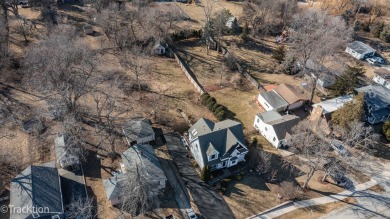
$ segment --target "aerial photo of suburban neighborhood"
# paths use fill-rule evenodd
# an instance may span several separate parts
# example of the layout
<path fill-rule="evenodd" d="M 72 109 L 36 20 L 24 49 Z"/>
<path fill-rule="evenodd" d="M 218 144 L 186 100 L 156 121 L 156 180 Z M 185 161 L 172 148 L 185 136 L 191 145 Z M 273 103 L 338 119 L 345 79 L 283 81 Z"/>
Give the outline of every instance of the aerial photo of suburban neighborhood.
<path fill-rule="evenodd" d="M 0 0 L 0 219 L 304 219 L 390 219 L 390 0 Z"/>

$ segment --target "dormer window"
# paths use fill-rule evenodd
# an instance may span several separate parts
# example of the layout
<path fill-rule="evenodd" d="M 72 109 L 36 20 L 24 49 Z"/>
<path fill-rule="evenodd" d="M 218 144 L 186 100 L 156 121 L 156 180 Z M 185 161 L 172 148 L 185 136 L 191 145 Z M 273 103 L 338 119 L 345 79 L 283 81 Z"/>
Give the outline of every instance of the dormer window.
<path fill-rule="evenodd" d="M 213 160 L 216 159 L 216 155 L 215 154 L 210 157 L 212 161 Z"/>

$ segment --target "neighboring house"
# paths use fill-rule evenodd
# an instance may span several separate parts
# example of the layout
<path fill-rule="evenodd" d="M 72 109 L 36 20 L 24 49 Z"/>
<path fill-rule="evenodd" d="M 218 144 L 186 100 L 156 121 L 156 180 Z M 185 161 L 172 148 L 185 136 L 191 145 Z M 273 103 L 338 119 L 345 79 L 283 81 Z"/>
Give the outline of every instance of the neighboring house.
<path fill-rule="evenodd" d="M 274 110 L 270 110 L 272 111 L 268 111 L 255 115 L 254 127 L 261 133 L 259 134 L 263 135 L 274 147 L 279 148 L 287 145 L 286 139 L 286 135 L 291 129 L 294 126 L 300 121 L 299 117 L 292 115 L 281 115 Z"/>
<path fill-rule="evenodd" d="M 11 181 L 10 192 L 10 206 L 13 206 L 13 211 L 10 211 L 10 219 L 30 219 L 34 218 L 41 219 L 64 219 L 64 209 L 62 197 L 61 182 L 58 171 L 55 167 L 55 162 L 49 162 L 41 165 L 31 165 L 24 170 Z M 17 212 L 17 209 L 31 209 L 31 211 L 26 210 L 22 212 Z M 35 207 L 34 211 L 31 207 Z"/>
<path fill-rule="evenodd" d="M 154 46 L 154 53 L 158 55 L 162 55 L 166 53 L 166 48 L 161 42 L 157 42 Z"/>
<path fill-rule="evenodd" d="M 205 166 L 209 166 L 210 170 L 215 170 L 234 166 L 243 161 L 245 156 L 248 152 L 245 142 L 242 124 L 236 121 L 230 120 L 226 120 L 216 123 L 204 118 L 200 118 L 189 130 L 189 139 L 190 149 L 196 161 L 202 170 Z"/>
<path fill-rule="evenodd" d="M 140 144 L 147 143 L 155 140 L 155 134 L 153 129 L 149 122 L 146 118 L 135 118 L 130 121 L 124 124 L 123 131 L 124 134 L 129 145 Z"/>
<path fill-rule="evenodd" d="M 267 111 L 271 110 L 275 110 L 279 112 L 282 111 L 286 110 L 289 104 L 276 92 L 273 90 L 270 91 L 262 93 L 260 93 L 257 99 L 258 104 Z"/>
<path fill-rule="evenodd" d="M 286 110 L 292 110 L 300 108 L 307 100 L 307 99 L 295 86 L 288 84 L 283 83 L 283 84 L 278 85 L 274 90 L 276 92 L 289 104 Z"/>
<path fill-rule="evenodd" d="M 375 74 L 373 78 L 373 81 L 387 88 L 388 89 L 390 89 L 390 68 L 386 68 L 382 67 L 383 68 L 375 69 L 374 74 L 375 72 Z"/>
<path fill-rule="evenodd" d="M 55 149 L 56 161 L 58 165 L 62 168 L 66 168 L 71 167 L 80 163 L 79 158 L 79 157 L 73 154 L 68 150 L 66 146 L 67 140 L 68 139 L 64 134 L 60 133 L 61 134 L 58 134 L 55 140 Z"/>
<path fill-rule="evenodd" d="M 377 51 L 368 45 L 360 41 L 355 41 L 349 44 L 348 45 L 345 51 L 351 55 L 355 58 L 360 60 L 368 58 L 374 56 L 376 52 Z"/>
<path fill-rule="evenodd" d="M 335 84 L 336 80 L 336 76 L 333 74 L 331 70 L 327 68 L 323 65 L 319 63 L 317 63 L 311 59 L 308 59 L 306 63 L 306 68 L 311 71 L 312 71 L 311 77 L 314 78 L 316 77 L 316 73 L 320 74 L 319 75 L 316 84 L 322 88 L 327 88 Z"/>
<path fill-rule="evenodd" d="M 155 196 L 158 192 L 166 187 L 166 183 L 167 179 L 161 165 L 159 160 L 153 149 L 151 145 L 145 144 L 136 144 L 124 152 L 121 155 L 124 166 L 125 172 L 110 178 L 103 181 L 103 183 L 106 193 L 107 199 L 110 201 L 111 205 L 116 205 L 120 204 L 122 192 L 122 188 L 126 185 L 128 177 L 130 176 L 136 175 L 137 171 L 139 172 L 143 172 L 147 178 L 150 188 L 154 188 L 154 190 L 150 192 L 150 196 Z"/>
<path fill-rule="evenodd" d="M 390 114 L 390 90 L 380 85 L 368 85 L 368 86 L 357 88 L 356 91 L 365 93 L 364 98 L 365 107 L 366 115 L 367 122 L 373 125 L 384 122 L 389 118 Z"/>
<path fill-rule="evenodd" d="M 318 107 L 321 107 L 322 109 L 322 113 L 326 119 L 330 119 L 330 115 L 335 111 L 344 106 L 344 104 L 348 102 L 353 101 L 353 95 L 344 95 L 346 96 L 342 96 L 327 100 L 317 103 L 312 105 L 313 109 L 313 110 Z"/>

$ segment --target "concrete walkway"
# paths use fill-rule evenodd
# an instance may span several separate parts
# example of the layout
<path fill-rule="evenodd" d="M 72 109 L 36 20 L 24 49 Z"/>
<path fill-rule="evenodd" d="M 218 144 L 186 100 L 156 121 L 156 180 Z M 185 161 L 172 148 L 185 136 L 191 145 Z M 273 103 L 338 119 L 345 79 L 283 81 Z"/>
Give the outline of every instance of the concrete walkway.
<path fill-rule="evenodd" d="M 274 218 L 292 211 L 298 209 L 317 205 L 321 205 L 342 200 L 348 197 L 354 196 L 354 194 L 358 194 L 358 192 L 366 190 L 371 187 L 377 185 L 377 181 L 373 180 L 368 181 L 368 182 L 357 185 L 353 190 L 346 190 L 337 194 L 323 197 L 306 200 L 299 201 L 295 202 L 287 202 L 283 204 L 279 205 L 274 208 L 265 211 L 253 216 L 249 217 L 251 219 L 257 219 Z"/>

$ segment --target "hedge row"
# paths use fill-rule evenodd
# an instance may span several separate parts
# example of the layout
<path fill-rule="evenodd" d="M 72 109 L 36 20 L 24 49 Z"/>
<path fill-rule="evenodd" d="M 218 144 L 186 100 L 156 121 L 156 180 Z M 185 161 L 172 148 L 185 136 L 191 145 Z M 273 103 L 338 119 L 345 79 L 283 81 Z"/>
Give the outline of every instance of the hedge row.
<path fill-rule="evenodd" d="M 192 38 L 201 38 L 202 36 L 202 30 L 191 30 L 187 31 L 184 31 L 176 32 L 172 34 L 172 40 L 174 41 L 178 41 L 187 39 Z"/>
<path fill-rule="evenodd" d="M 203 93 L 201 97 L 201 101 L 203 105 L 208 107 L 209 110 L 213 112 L 214 116 L 220 121 L 225 120 L 227 117 L 227 108 L 222 105 L 218 104 L 215 98 L 211 96 L 207 93 Z"/>

